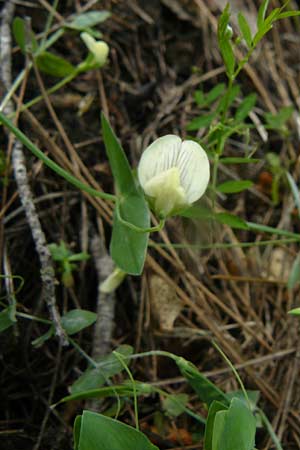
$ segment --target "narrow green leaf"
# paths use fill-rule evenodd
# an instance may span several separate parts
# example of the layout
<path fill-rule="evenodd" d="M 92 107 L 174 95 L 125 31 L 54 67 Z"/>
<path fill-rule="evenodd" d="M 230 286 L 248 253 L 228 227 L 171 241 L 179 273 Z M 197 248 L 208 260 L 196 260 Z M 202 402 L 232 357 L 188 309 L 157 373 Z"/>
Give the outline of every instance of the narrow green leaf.
<path fill-rule="evenodd" d="M 269 3 L 270 0 L 263 0 L 259 8 L 257 18 L 257 26 L 259 31 L 261 28 L 265 19 L 266 14 Z"/>
<path fill-rule="evenodd" d="M 287 282 L 288 289 L 292 290 L 296 285 L 296 284 L 300 282 L 300 254 L 298 254 L 293 263 L 290 274 L 289 273 L 288 284 Z"/>
<path fill-rule="evenodd" d="M 240 30 L 245 41 L 249 49 L 252 45 L 252 39 L 251 30 L 249 25 L 244 15 L 240 12 L 238 14 L 238 21 Z"/>
<path fill-rule="evenodd" d="M 264 225 L 251 222 L 246 222 L 250 229 L 254 231 L 256 231 L 284 236 L 288 238 L 295 238 L 295 239 L 300 241 L 300 234 L 291 232 L 286 230 L 279 229 L 277 228 Z"/>
<path fill-rule="evenodd" d="M 299 316 L 300 314 L 300 307 L 298 307 L 293 309 L 289 311 L 288 310 L 288 314 Z"/>
<path fill-rule="evenodd" d="M 225 158 L 220 158 L 219 162 L 222 164 L 244 164 L 253 163 L 257 163 L 261 161 L 260 159 L 243 157 L 223 157 Z"/>
<path fill-rule="evenodd" d="M 227 73 L 230 77 L 234 74 L 235 64 L 235 58 L 231 42 L 228 38 L 227 40 L 222 41 L 220 45 L 220 49 L 225 65 Z"/>
<path fill-rule="evenodd" d="M 205 99 L 205 106 L 209 105 L 213 102 L 220 97 L 220 96 L 224 91 L 226 86 L 225 83 L 219 83 L 215 86 L 206 94 Z"/>
<path fill-rule="evenodd" d="M 195 118 L 187 125 L 186 129 L 189 131 L 193 131 L 208 127 L 212 122 L 216 116 L 216 112 L 209 114 L 204 114 Z"/>
<path fill-rule="evenodd" d="M 229 406 L 226 406 L 222 403 L 214 400 L 211 404 L 209 408 L 206 424 L 205 430 L 204 443 L 204 450 L 212 450 L 213 432 L 215 417 L 217 413 L 217 412 L 227 410 Z"/>
<path fill-rule="evenodd" d="M 298 187 L 295 181 L 289 172 L 286 172 L 286 175 L 292 192 L 296 206 L 298 211 L 298 215 L 300 215 L 300 195 Z"/>
<path fill-rule="evenodd" d="M 176 357 L 174 359 L 181 373 L 184 377 L 189 383 L 197 394 L 200 400 L 204 402 L 209 406 L 215 400 L 223 403 L 228 406 L 229 402 L 225 394 L 216 386 L 209 380 L 199 372 L 197 368 L 193 364 L 181 357 Z"/>
<path fill-rule="evenodd" d="M 81 14 L 79 14 L 75 19 L 70 22 L 65 23 L 65 27 L 71 28 L 82 31 L 86 30 L 88 28 L 93 27 L 98 24 L 103 22 L 108 19 L 111 15 L 111 13 L 107 11 L 91 11 Z"/>
<path fill-rule="evenodd" d="M 215 220 L 216 220 L 221 223 L 227 225 L 232 228 L 235 228 L 244 230 L 248 230 L 249 228 L 246 222 L 241 218 L 235 215 L 227 213 L 218 213 L 214 215 Z"/>
<path fill-rule="evenodd" d="M 72 386 L 70 390 L 72 394 L 84 392 L 95 389 L 99 388 L 108 381 L 108 379 L 124 370 L 124 366 L 120 362 L 113 353 L 105 356 L 97 359 L 97 367 L 87 369 L 76 381 Z M 119 353 L 124 357 L 124 360 L 128 365 L 129 361 L 129 357 L 133 352 L 133 348 L 128 345 L 121 345 L 115 350 Z"/>
<path fill-rule="evenodd" d="M 228 181 L 221 184 L 216 187 L 216 188 L 219 192 L 228 194 L 233 193 L 238 193 L 249 188 L 253 185 L 253 182 L 249 180 L 234 180 L 232 181 Z"/>
<path fill-rule="evenodd" d="M 288 18 L 289 17 L 300 16 L 300 11 L 287 11 L 285 12 L 284 12 L 278 15 L 277 20 L 280 19 Z"/>
<path fill-rule="evenodd" d="M 34 53 L 38 48 L 38 44 L 34 34 L 31 30 L 29 32 L 27 29 L 27 25 L 25 20 L 19 17 L 16 17 L 13 22 L 12 29 L 14 37 L 22 52 L 24 55 L 28 52 Z"/>
<path fill-rule="evenodd" d="M 240 91 L 240 86 L 236 84 L 236 85 L 233 86 L 230 92 L 230 94 L 228 98 L 227 99 L 225 94 L 221 99 L 217 108 L 217 112 L 222 112 L 225 106 L 225 105 L 229 108 L 234 101 L 237 96 L 239 95 Z"/>
<path fill-rule="evenodd" d="M 73 65 L 63 58 L 55 55 L 47 51 L 40 53 L 36 58 L 36 62 L 39 69 L 43 72 L 49 75 L 57 77 L 65 77 L 70 75 L 74 73 L 76 69 Z"/>
<path fill-rule="evenodd" d="M 69 310 L 62 318 L 61 321 L 62 326 L 68 335 L 72 335 L 91 325 L 95 322 L 97 318 L 97 314 L 90 311 L 79 309 Z"/>
<path fill-rule="evenodd" d="M 78 450 L 158 450 L 158 448 L 151 443 L 143 433 L 125 424 L 118 421 L 90 411 L 83 411 L 82 418 Z"/>
<path fill-rule="evenodd" d="M 11 319 L 11 307 L 7 307 L 0 312 L 0 332 L 2 332 L 7 329 L 14 325 L 15 321 Z"/>
<path fill-rule="evenodd" d="M 40 347 L 48 340 L 53 336 L 54 336 L 55 332 L 54 326 L 50 326 L 49 330 L 45 333 L 34 340 L 30 343 L 36 348 L 38 348 Z"/>
<path fill-rule="evenodd" d="M 255 106 L 257 97 L 255 93 L 252 93 L 245 97 L 241 103 L 238 107 L 235 114 L 235 120 L 239 122 L 240 122 L 244 121 L 249 114 L 253 108 Z"/>
<path fill-rule="evenodd" d="M 52 170 L 82 191 L 86 192 L 93 196 L 102 198 L 114 201 L 116 199 L 114 195 L 108 194 L 94 189 L 78 180 L 78 179 L 58 165 L 48 157 L 40 150 L 30 140 L 19 128 L 15 127 L 13 123 L 0 111 L 0 122 L 12 132 L 23 144 L 29 150 L 46 165 Z"/>

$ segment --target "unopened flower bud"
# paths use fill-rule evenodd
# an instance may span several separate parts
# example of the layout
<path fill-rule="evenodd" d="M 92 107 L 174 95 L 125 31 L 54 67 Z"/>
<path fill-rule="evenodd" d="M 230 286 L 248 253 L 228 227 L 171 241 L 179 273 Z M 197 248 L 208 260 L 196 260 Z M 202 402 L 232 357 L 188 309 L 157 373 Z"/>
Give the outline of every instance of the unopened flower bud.
<path fill-rule="evenodd" d="M 89 34 L 85 32 L 80 35 L 85 44 L 91 53 L 92 53 L 97 64 L 101 67 L 106 63 L 108 56 L 109 51 L 109 47 L 106 42 L 102 41 L 97 41 Z"/>

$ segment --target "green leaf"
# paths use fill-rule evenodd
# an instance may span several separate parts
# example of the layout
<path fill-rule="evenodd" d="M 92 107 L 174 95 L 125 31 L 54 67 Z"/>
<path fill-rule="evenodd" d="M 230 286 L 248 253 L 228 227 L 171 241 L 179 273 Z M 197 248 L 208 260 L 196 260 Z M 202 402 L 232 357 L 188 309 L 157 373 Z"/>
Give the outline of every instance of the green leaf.
<path fill-rule="evenodd" d="M 239 94 L 240 92 L 240 86 L 236 84 L 236 85 L 233 86 L 231 90 L 228 98 L 227 99 L 225 94 L 221 99 L 219 104 L 217 108 L 217 112 L 222 112 L 225 106 L 227 105 L 228 109 Z"/>
<path fill-rule="evenodd" d="M 252 413 L 253 412 L 255 412 L 260 396 L 260 391 L 254 390 L 246 390 Z M 240 389 L 238 390 L 229 392 L 226 394 L 228 398 L 230 401 L 234 398 L 238 398 L 242 401 L 243 401 L 246 406 L 248 406 L 248 403 L 245 397 L 245 393 Z"/>
<path fill-rule="evenodd" d="M 95 322 L 97 318 L 97 314 L 90 311 L 79 309 L 75 309 L 68 312 L 62 317 L 61 322 L 62 326 L 68 335 L 72 335 L 91 325 Z"/>
<path fill-rule="evenodd" d="M 256 421 L 254 416 L 247 406 L 239 398 L 234 398 L 231 402 L 228 410 L 226 411 L 222 410 L 217 412 L 215 416 L 212 438 L 212 450 L 253 450 L 255 445 Z"/>
<path fill-rule="evenodd" d="M 226 406 L 222 403 L 217 401 L 213 401 L 210 406 L 209 409 L 206 423 L 204 441 L 204 450 L 212 450 L 213 432 L 215 417 L 218 411 L 228 410 L 228 406 Z"/>
<path fill-rule="evenodd" d="M 259 8 L 257 18 L 257 26 L 259 31 L 261 28 L 265 19 L 266 14 L 269 3 L 269 0 L 263 0 Z"/>
<path fill-rule="evenodd" d="M 211 209 L 197 205 L 198 206 L 192 206 L 189 208 L 180 212 L 178 215 L 188 218 L 201 219 L 207 220 L 212 218 L 214 217 L 214 213 Z"/>
<path fill-rule="evenodd" d="M 69 262 L 77 262 L 89 260 L 90 256 L 89 254 L 84 252 L 79 252 L 81 253 L 73 254 L 68 258 Z"/>
<path fill-rule="evenodd" d="M 182 394 L 177 394 L 169 395 L 165 398 L 163 399 L 162 404 L 163 408 L 167 415 L 171 416 L 172 417 L 176 417 L 185 412 L 187 403 L 188 403 L 189 398 L 187 394 L 181 393 Z"/>
<path fill-rule="evenodd" d="M 300 314 L 300 307 L 298 307 L 293 309 L 289 311 L 288 310 L 288 314 L 299 316 Z"/>
<path fill-rule="evenodd" d="M 75 418 L 73 429 L 74 449 L 74 450 L 78 450 L 79 444 L 80 433 L 81 427 L 82 416 L 80 415 Z"/>
<path fill-rule="evenodd" d="M 36 348 L 38 348 L 40 347 L 55 334 L 55 330 L 53 326 L 51 326 L 48 331 L 30 343 Z"/>
<path fill-rule="evenodd" d="M 16 321 L 11 319 L 13 318 L 11 316 L 11 311 L 12 307 L 10 306 L 1 311 L 0 314 L 0 332 L 2 332 L 7 329 L 14 325 Z"/>
<path fill-rule="evenodd" d="M 70 75 L 74 73 L 76 69 L 73 65 L 66 60 L 49 52 L 45 51 L 41 53 L 36 57 L 36 62 L 39 69 L 43 72 L 49 75 L 57 77 L 65 77 Z"/>
<path fill-rule="evenodd" d="M 219 162 L 222 164 L 240 164 L 257 163 L 261 161 L 260 159 L 243 157 L 226 157 L 224 158 L 220 158 Z"/>
<path fill-rule="evenodd" d="M 235 181 L 228 181 L 221 184 L 216 187 L 216 188 L 219 192 L 227 194 L 232 193 L 238 193 L 249 188 L 253 185 L 253 182 L 249 180 L 237 180 L 239 181 L 233 180 Z"/>
<path fill-rule="evenodd" d="M 103 398 L 120 396 L 125 397 L 133 397 L 136 395 L 147 395 L 151 394 L 155 392 L 154 387 L 148 384 L 135 382 L 135 392 L 132 385 L 128 383 L 120 385 L 114 385 L 78 392 L 67 396 L 61 399 L 57 404 L 64 403 L 69 401 L 73 401 L 85 399 L 98 398 Z"/>
<path fill-rule="evenodd" d="M 94 389 L 99 388 L 111 377 L 123 371 L 124 367 L 113 353 L 105 356 L 98 359 L 96 368 L 90 368 L 85 371 L 76 381 L 72 386 L 70 390 L 72 394 L 83 392 Z M 123 356 L 126 364 L 130 363 L 128 357 L 133 353 L 133 348 L 128 345 L 121 345 L 115 350 Z"/>
<path fill-rule="evenodd" d="M 219 83 L 215 86 L 206 94 L 205 99 L 205 106 L 208 105 L 210 105 L 213 101 L 217 100 L 224 91 L 226 86 L 225 83 Z"/>
<path fill-rule="evenodd" d="M 27 25 L 25 20 L 19 17 L 16 17 L 13 22 L 12 29 L 14 37 L 22 52 L 24 55 L 28 52 L 33 53 L 38 49 L 38 44 L 34 34 L 31 30 L 27 30 Z"/>
<path fill-rule="evenodd" d="M 208 114 L 204 114 L 195 118 L 188 124 L 186 128 L 188 131 L 192 131 L 207 127 L 210 125 L 216 116 L 216 112 Z"/>
<path fill-rule="evenodd" d="M 244 15 L 240 12 L 238 14 L 238 21 L 240 30 L 245 41 L 249 49 L 252 45 L 252 39 L 251 30 L 249 25 Z"/>
<path fill-rule="evenodd" d="M 123 150 L 108 122 L 102 113 L 102 129 L 105 146 L 120 199 L 119 204 L 119 209 L 122 219 L 140 228 L 149 228 L 150 224 L 150 211 L 142 191 L 136 185 L 130 166 Z M 149 233 L 141 233 L 131 229 L 120 221 L 115 210 L 110 248 L 112 258 L 118 267 L 129 274 L 136 275 L 140 275 L 143 269 L 148 243 Z"/>
<path fill-rule="evenodd" d="M 224 403 L 225 405 L 229 404 L 227 397 L 222 391 L 209 380 L 199 372 L 197 368 L 193 364 L 181 357 L 175 357 L 175 361 L 181 373 L 184 377 L 189 383 L 197 394 L 199 398 L 209 406 L 215 400 Z"/>
<path fill-rule="evenodd" d="M 289 17 L 300 16 L 300 11 L 287 11 L 282 13 L 277 16 L 277 20 L 287 18 Z"/>
<path fill-rule="evenodd" d="M 227 4 L 220 17 L 218 24 L 218 41 L 219 47 L 226 67 L 227 75 L 231 78 L 234 72 L 235 64 L 235 58 L 232 46 L 230 33 L 228 33 L 228 29 L 230 17 L 230 11 L 229 4 Z"/>
<path fill-rule="evenodd" d="M 245 97 L 241 103 L 238 107 L 235 114 L 235 120 L 241 122 L 247 117 L 253 108 L 255 106 L 257 97 L 255 93 L 252 93 Z"/>
<path fill-rule="evenodd" d="M 75 29 L 81 31 L 83 31 L 90 27 L 93 27 L 98 24 L 103 22 L 108 19 L 111 15 L 111 13 L 107 11 L 91 11 L 81 14 L 79 14 L 74 20 L 65 24 L 66 27 Z"/>
<path fill-rule="evenodd" d="M 268 126 L 269 127 L 276 130 L 280 129 L 284 126 L 291 116 L 294 110 L 293 106 L 282 107 L 276 114 L 268 113 L 264 113 L 264 117 Z"/>
<path fill-rule="evenodd" d="M 298 254 L 293 263 L 290 274 L 289 273 L 288 284 L 287 282 L 288 289 L 292 290 L 300 280 L 300 254 Z"/>
<path fill-rule="evenodd" d="M 235 215 L 227 213 L 218 213 L 214 215 L 215 220 L 216 220 L 221 223 L 227 225 L 232 228 L 235 228 L 244 230 L 248 230 L 249 228 L 246 222 L 241 218 Z"/>
<path fill-rule="evenodd" d="M 84 411 L 82 416 L 78 450 L 158 450 L 158 448 L 151 443 L 143 433 L 129 426 L 118 421 L 99 414 L 88 411 Z"/>
<path fill-rule="evenodd" d="M 286 175 L 292 192 L 296 206 L 298 211 L 298 215 L 300 215 L 300 195 L 298 187 L 295 181 L 289 172 L 286 172 Z"/>

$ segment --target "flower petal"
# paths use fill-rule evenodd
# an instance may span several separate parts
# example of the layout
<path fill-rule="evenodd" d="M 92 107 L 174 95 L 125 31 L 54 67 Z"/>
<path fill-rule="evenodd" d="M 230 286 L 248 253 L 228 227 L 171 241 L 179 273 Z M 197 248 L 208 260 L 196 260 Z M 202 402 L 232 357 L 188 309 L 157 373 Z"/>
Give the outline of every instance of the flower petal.
<path fill-rule="evenodd" d="M 157 214 L 166 218 L 173 210 L 181 208 L 187 203 L 185 192 L 180 183 L 180 173 L 177 167 L 172 167 L 172 168 L 162 172 L 147 181 L 144 187 L 144 190 L 146 194 L 154 199 L 154 208 Z"/>
<path fill-rule="evenodd" d="M 199 144 L 191 140 L 187 140 L 182 143 L 179 157 L 177 162 L 177 166 L 180 172 L 180 178 L 181 184 L 186 194 L 187 202 L 190 204 L 199 199 L 204 193 L 208 184 L 210 176 L 210 170 L 209 161 L 206 153 Z"/>
<path fill-rule="evenodd" d="M 182 141 L 178 136 L 172 135 L 166 135 L 155 140 L 142 154 L 138 167 L 138 174 L 139 182 L 144 190 L 145 183 L 160 173 L 177 166 L 176 162 L 178 157 Z"/>

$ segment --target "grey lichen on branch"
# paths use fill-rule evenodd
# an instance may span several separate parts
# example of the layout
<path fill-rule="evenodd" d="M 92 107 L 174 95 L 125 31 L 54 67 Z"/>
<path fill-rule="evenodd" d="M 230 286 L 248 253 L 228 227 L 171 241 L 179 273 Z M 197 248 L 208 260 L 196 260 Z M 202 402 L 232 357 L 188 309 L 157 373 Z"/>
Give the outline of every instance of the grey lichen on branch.
<path fill-rule="evenodd" d="M 62 345 L 67 345 L 68 341 L 65 333 L 61 325 L 59 312 L 56 305 L 55 286 L 55 274 L 52 260 L 45 236 L 34 203 L 28 179 L 27 171 L 21 142 L 15 141 L 12 148 L 12 163 L 20 199 L 25 211 L 26 216 L 32 235 L 39 258 L 41 266 L 40 271 L 42 283 L 42 297 L 46 303 L 58 337 Z M 7 1 L 4 6 L 1 12 L 0 51 L 0 77 L 5 90 L 9 91 L 11 84 L 11 36 L 10 27 L 13 17 L 15 7 L 13 1 Z M 5 107 L 5 114 L 11 114 L 14 112 L 14 105 L 10 100 Z"/>

